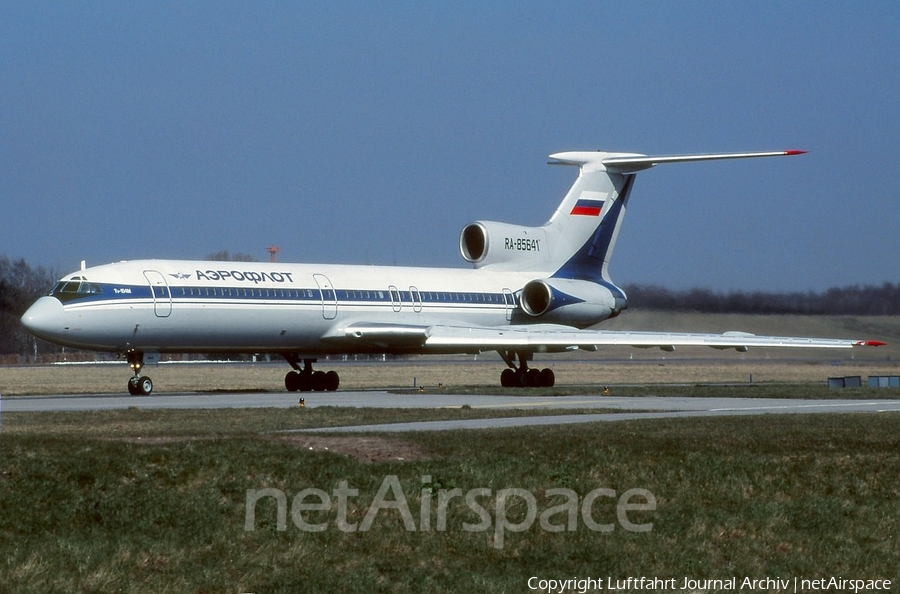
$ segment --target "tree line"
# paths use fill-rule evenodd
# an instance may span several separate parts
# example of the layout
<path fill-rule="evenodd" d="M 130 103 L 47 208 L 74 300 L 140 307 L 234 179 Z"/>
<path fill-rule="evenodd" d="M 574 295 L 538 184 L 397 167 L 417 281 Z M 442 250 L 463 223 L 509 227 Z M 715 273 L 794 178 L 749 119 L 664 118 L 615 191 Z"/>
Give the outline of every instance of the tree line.
<path fill-rule="evenodd" d="M 759 291 L 740 291 L 718 292 L 702 288 L 674 291 L 655 285 L 632 285 L 624 287 L 630 308 L 688 312 L 762 314 L 837 315 L 900 315 L 900 284 L 886 282 L 881 285 L 856 285 L 830 288 L 822 292 L 796 292 L 778 293 Z"/>
<path fill-rule="evenodd" d="M 5 256 L 0 256 L 0 355 L 18 355 L 34 357 L 40 353 L 57 351 L 56 347 L 35 339 L 22 328 L 20 320 L 26 309 L 39 297 L 48 293 L 52 288 L 60 275 L 57 271 L 43 267 L 32 267 L 24 259 L 12 260 Z"/>
<path fill-rule="evenodd" d="M 879 286 L 869 285 L 857 285 L 830 288 L 823 292 L 798 292 L 778 293 L 758 291 L 749 292 L 739 291 L 719 292 L 701 288 L 676 291 L 655 285 L 628 285 L 624 287 L 631 309 L 713 313 L 832 315 L 900 315 L 900 284 L 886 283 Z M 26 310 L 38 297 L 48 294 L 60 275 L 58 271 L 41 266 L 31 266 L 24 259 L 12 260 L 5 256 L 0 256 L 0 356 L 4 356 L 3 360 L 12 362 L 36 360 L 40 355 L 57 353 L 61 348 L 33 338 L 21 325 L 20 319 Z M 206 257 L 210 260 L 237 259 L 253 259 L 247 255 L 219 252 Z"/>

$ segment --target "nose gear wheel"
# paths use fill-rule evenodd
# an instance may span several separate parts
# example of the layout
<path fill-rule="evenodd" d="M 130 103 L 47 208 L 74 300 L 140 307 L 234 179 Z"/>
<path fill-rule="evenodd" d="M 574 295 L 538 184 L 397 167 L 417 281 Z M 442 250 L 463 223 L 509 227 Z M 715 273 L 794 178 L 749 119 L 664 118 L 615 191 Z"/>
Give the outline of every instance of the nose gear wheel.
<path fill-rule="evenodd" d="M 129 394 L 133 396 L 149 396 L 153 389 L 153 381 L 147 376 L 140 375 L 144 365 L 144 353 L 139 351 L 128 351 L 126 354 L 127 361 L 134 374 L 129 380 L 127 386 Z"/>

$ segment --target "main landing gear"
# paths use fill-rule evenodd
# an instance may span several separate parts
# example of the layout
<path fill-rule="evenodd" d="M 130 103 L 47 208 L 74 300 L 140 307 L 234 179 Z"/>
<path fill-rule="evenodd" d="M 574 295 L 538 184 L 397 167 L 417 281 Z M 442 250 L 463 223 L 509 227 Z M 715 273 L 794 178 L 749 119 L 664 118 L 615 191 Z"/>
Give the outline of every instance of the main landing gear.
<path fill-rule="evenodd" d="M 500 355 L 509 367 L 502 372 L 500 378 L 502 387 L 553 387 L 555 383 L 555 374 L 551 369 L 547 368 L 540 370 L 528 367 L 528 362 L 532 357 L 534 353 L 522 352 L 511 353 L 506 351 L 501 351 Z M 517 368 L 514 361 L 515 356 L 520 360 Z"/>
<path fill-rule="evenodd" d="M 147 396 L 151 394 L 153 387 L 153 382 L 148 376 L 141 376 L 141 371 L 144 365 L 144 356 L 143 352 L 129 351 L 126 354 L 128 363 L 133 372 L 133 376 L 128 382 L 128 391 L 133 396 Z"/>
<path fill-rule="evenodd" d="M 294 371 L 288 372 L 285 377 L 285 386 L 287 390 L 292 392 L 299 391 L 337 391 L 340 381 L 338 373 L 332 370 L 327 372 L 321 371 L 313 371 L 312 365 L 317 359 L 303 359 L 301 368 L 299 358 L 291 355 L 283 355 L 289 364 L 293 367 Z"/>

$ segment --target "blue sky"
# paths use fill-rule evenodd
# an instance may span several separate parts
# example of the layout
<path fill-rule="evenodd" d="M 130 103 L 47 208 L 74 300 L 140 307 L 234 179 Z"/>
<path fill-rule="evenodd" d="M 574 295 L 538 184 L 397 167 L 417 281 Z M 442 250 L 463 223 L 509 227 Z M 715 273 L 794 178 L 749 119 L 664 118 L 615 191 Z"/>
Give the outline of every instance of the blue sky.
<path fill-rule="evenodd" d="M 900 128 L 900 4 L 893 2 L 614 3 L 226 2 L 7 2 L 0 5 L 0 254 L 70 272 L 83 258 L 90 264 L 137 258 L 200 258 L 220 250 L 248 253 L 264 261 L 268 244 L 280 245 L 280 261 L 465 266 L 457 251 L 460 228 L 478 218 L 538 226 L 548 218 L 574 179 L 575 170 L 544 165 L 550 152 L 596 149 L 660 154 L 804 148 L 809 154 L 790 158 L 661 166 L 639 174 L 610 271 L 616 283 L 656 283 L 672 288 L 706 287 L 718 290 L 821 290 L 830 286 L 900 282 L 900 216 L 897 187 Z"/>

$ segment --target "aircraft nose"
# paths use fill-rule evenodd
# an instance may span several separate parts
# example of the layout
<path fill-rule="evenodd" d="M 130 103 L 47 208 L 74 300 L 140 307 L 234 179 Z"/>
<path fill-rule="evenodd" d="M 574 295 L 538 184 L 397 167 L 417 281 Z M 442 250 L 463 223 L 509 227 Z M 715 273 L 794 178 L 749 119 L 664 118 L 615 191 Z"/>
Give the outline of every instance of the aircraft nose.
<path fill-rule="evenodd" d="M 65 333 L 67 329 L 63 305 L 56 297 L 45 296 L 38 299 L 23 315 L 21 319 L 22 324 L 29 332 L 38 337 L 46 340 L 53 341 Z"/>

